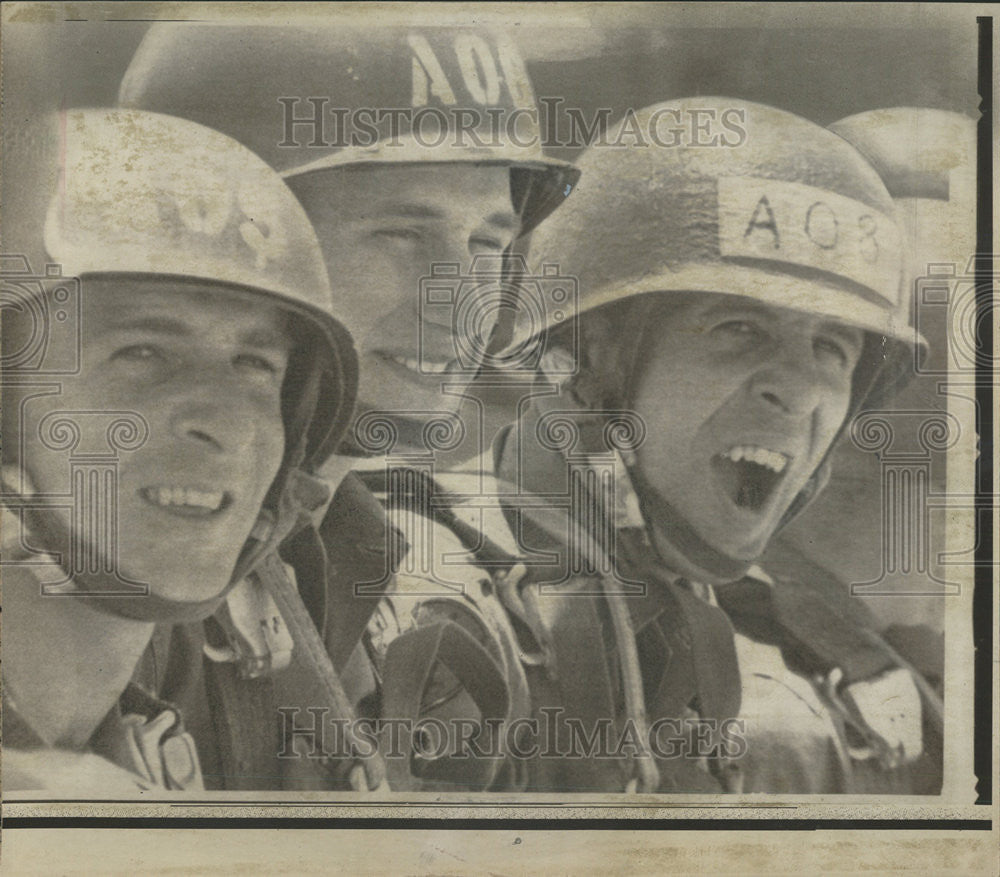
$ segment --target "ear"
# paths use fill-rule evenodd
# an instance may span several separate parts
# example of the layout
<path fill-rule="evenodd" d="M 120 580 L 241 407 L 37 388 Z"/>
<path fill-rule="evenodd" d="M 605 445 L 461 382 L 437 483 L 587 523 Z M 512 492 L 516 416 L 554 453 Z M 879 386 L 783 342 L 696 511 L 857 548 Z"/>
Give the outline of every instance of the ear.
<path fill-rule="evenodd" d="M 593 409 L 616 407 L 612 390 L 622 379 L 622 352 L 624 345 L 614 342 L 622 329 L 612 321 L 612 315 L 608 310 L 598 309 L 588 313 L 579 320 L 578 341 L 579 349 L 577 353 L 578 371 L 569 384 L 570 390 L 583 407 Z"/>

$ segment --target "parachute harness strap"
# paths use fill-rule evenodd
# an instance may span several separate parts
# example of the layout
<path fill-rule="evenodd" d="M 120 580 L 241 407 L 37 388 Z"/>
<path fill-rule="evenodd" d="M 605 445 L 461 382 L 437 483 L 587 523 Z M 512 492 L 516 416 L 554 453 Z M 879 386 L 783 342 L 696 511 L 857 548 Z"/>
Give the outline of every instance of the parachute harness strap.
<path fill-rule="evenodd" d="M 612 576 L 600 575 L 600 583 L 608 607 L 620 662 L 620 673 L 625 705 L 626 720 L 634 724 L 643 739 L 648 739 L 648 730 L 644 691 L 635 633 L 623 595 L 618 589 L 620 585 Z M 660 775 L 652 755 L 647 751 L 634 756 L 636 774 L 626 784 L 625 792 L 651 793 L 658 790 L 660 783 Z M 609 547 L 602 546 L 590 533 L 582 533 L 582 543 L 590 554 L 594 569 L 609 569 L 611 564 L 608 554 Z M 626 464 L 618 450 L 612 449 L 615 460 L 615 469 L 619 477 L 628 479 Z M 593 406 L 593 400 L 583 400 L 573 394 L 574 403 L 584 411 Z M 591 495 L 590 502 L 595 504 L 598 500 Z M 614 509 L 609 509 L 606 514 L 614 515 Z M 542 366 L 544 371 L 546 359 L 543 355 Z M 617 526 L 631 522 L 620 521 Z M 565 402 L 566 393 L 560 400 Z"/>
<path fill-rule="evenodd" d="M 621 673 L 625 702 L 626 716 L 643 735 L 640 739 L 647 739 L 648 728 L 641 672 L 635 636 L 629 613 L 620 592 L 613 590 L 616 584 L 610 577 L 602 576 L 601 581 L 611 616 L 621 665 Z M 626 786 L 626 792 L 651 793 L 656 792 L 660 784 L 659 772 L 650 753 L 645 752 L 635 757 L 636 774 Z"/>

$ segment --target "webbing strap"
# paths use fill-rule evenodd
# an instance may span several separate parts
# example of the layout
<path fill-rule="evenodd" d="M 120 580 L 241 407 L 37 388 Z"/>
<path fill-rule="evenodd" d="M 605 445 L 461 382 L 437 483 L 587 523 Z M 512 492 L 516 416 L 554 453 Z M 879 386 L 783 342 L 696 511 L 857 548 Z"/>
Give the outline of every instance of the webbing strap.
<path fill-rule="evenodd" d="M 317 531 L 326 555 L 327 567 L 323 581 L 326 586 L 325 642 L 335 668 L 342 670 L 363 634 L 381 598 L 392 580 L 391 558 L 404 555 L 406 548 L 404 536 L 389 524 L 382 507 L 358 473 L 350 472 L 342 481 Z M 291 562 L 296 566 L 296 561 L 289 555 Z"/>
<path fill-rule="evenodd" d="M 273 679 L 267 676 L 250 679 L 242 677 L 233 663 L 219 663 L 205 660 L 205 681 L 215 732 L 224 786 L 228 790 L 280 790 L 283 786 L 281 770 L 276 758 L 280 744 L 278 733 L 278 715 L 275 708 Z"/>
<path fill-rule="evenodd" d="M 423 627 L 418 627 L 396 638 L 388 647 L 385 660 L 382 718 L 390 720 L 401 720 L 405 731 L 411 731 L 422 716 L 422 700 L 435 668 L 441 666 L 450 671 L 472 697 L 480 713 L 482 726 L 472 742 L 481 744 L 480 749 L 490 749 L 488 719 L 499 725 L 508 715 L 510 701 L 503 672 L 486 650 L 459 625 L 453 622 L 441 622 Z M 484 758 L 450 752 L 453 728 L 448 727 L 449 751 L 434 760 L 434 778 L 460 777 L 476 790 L 489 788 L 502 763 L 500 758 Z M 404 758 L 389 757 L 386 761 L 390 786 L 395 790 L 418 790 L 423 782 L 410 772 L 412 743 Z M 383 729 L 383 751 L 392 751 L 388 735 L 394 732 L 390 725 Z"/>
<path fill-rule="evenodd" d="M 352 723 L 355 718 L 354 711 L 323 643 L 293 583 L 289 580 L 280 558 L 273 554 L 267 557 L 254 573 L 272 596 L 295 642 L 295 648 L 290 666 L 274 675 L 276 690 L 280 692 L 281 706 L 296 707 L 306 710 L 310 708 L 323 708 L 331 719 L 347 720 L 345 734 L 352 751 L 362 752 L 368 749 L 367 743 L 354 738 L 356 731 Z M 382 785 L 385 775 L 385 769 L 379 754 L 375 753 L 363 760 L 370 790 Z"/>

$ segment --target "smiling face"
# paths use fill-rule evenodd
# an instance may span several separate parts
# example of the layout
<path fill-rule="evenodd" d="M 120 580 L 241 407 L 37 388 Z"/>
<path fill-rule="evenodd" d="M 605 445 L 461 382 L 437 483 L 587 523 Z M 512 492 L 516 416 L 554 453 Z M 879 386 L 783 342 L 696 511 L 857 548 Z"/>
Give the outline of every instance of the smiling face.
<path fill-rule="evenodd" d="M 289 182 L 307 210 L 320 240 L 341 319 L 354 337 L 360 360 L 359 408 L 396 411 L 453 409 L 457 398 L 441 394 L 441 384 L 456 359 L 454 329 L 446 308 L 421 309 L 421 278 L 429 276 L 434 263 L 458 263 L 463 276 L 467 276 L 474 255 L 499 255 L 511 244 L 520 223 L 512 207 L 509 169 L 500 167 L 459 164 L 414 166 L 375 166 L 348 168 L 291 178 Z M 482 337 L 472 343 L 473 349 L 482 349 L 492 325 L 488 317 L 475 326 Z"/>
<path fill-rule="evenodd" d="M 673 296 L 650 331 L 650 344 L 632 406 L 646 422 L 647 437 L 636 456 L 646 481 L 713 547 L 732 558 L 747 560 L 760 556 L 789 506 L 816 470 L 840 430 L 850 406 L 853 373 L 865 343 L 863 331 L 821 317 L 766 305 L 740 296 L 693 293 Z"/>
<path fill-rule="evenodd" d="M 80 452 L 107 452 L 108 418 L 100 412 L 137 412 L 149 425 L 148 439 L 135 451 L 119 451 L 118 474 L 119 565 L 131 579 L 148 582 L 156 595 L 181 602 L 211 599 L 225 588 L 270 486 L 279 471 L 284 451 L 281 391 L 291 345 L 284 315 L 268 304 L 196 284 L 172 284 L 164 280 L 88 279 L 83 284 L 81 374 L 64 381 L 61 394 L 28 402 L 24 427 L 24 464 L 36 491 L 66 493 L 68 472 L 67 452 L 48 449 L 38 432 L 46 413 L 64 410 L 81 431 Z"/>

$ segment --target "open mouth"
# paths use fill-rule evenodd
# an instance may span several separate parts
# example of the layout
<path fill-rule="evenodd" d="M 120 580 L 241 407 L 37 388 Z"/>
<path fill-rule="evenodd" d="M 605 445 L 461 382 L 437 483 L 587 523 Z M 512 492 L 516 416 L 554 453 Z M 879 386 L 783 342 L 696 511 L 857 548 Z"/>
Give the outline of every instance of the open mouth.
<path fill-rule="evenodd" d="M 730 499 L 738 508 L 758 512 L 765 506 L 784 476 L 790 457 L 780 452 L 753 445 L 739 445 L 712 457 L 711 465 Z"/>
<path fill-rule="evenodd" d="M 232 496 L 226 491 L 205 491 L 183 487 L 159 485 L 140 488 L 138 492 L 146 502 L 170 513 L 186 517 L 207 517 L 221 513 L 232 504 Z"/>

